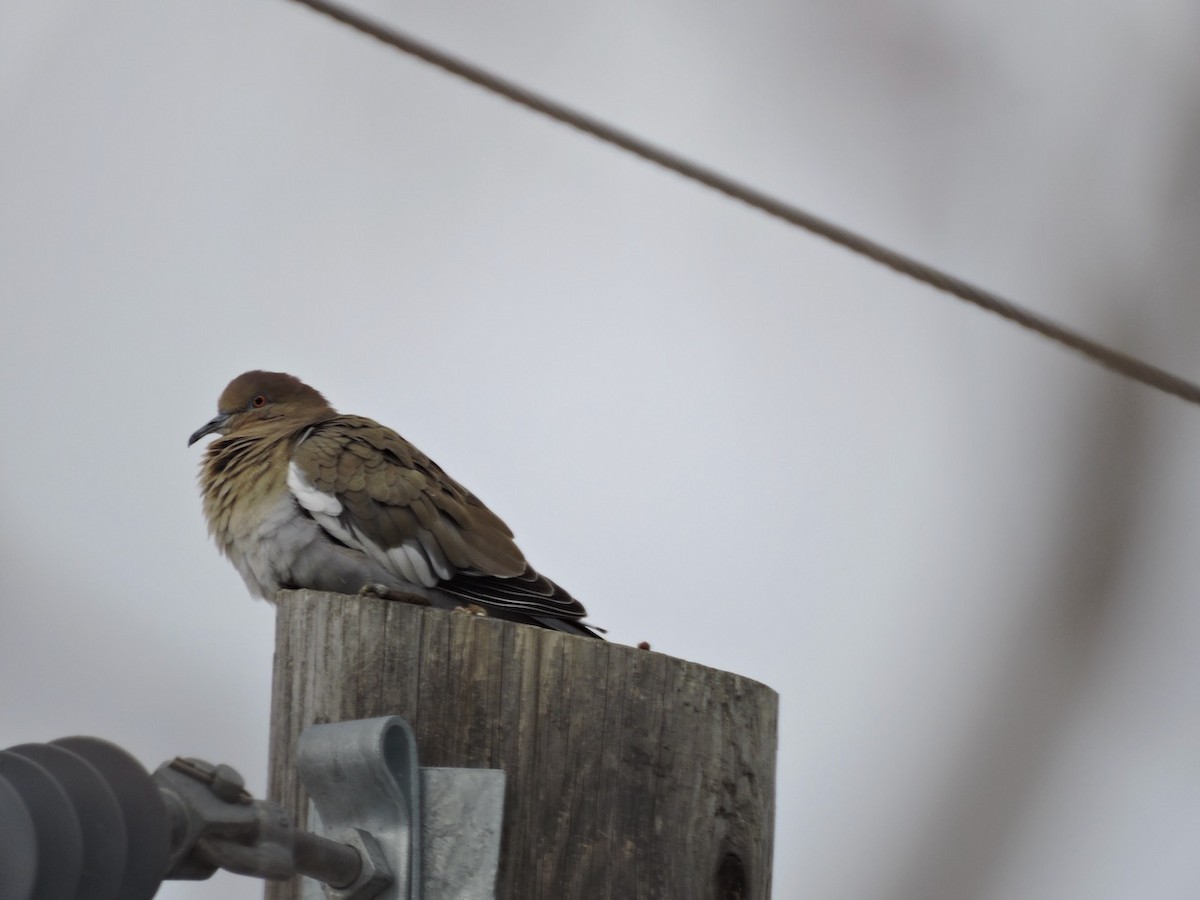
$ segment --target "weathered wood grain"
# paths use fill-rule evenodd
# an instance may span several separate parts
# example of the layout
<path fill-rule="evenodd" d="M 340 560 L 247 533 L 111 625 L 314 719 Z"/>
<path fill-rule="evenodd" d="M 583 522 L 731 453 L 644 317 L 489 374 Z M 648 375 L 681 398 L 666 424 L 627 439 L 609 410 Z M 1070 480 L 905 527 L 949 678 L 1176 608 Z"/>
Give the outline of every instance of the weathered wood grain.
<path fill-rule="evenodd" d="M 647 651 L 506 622 L 374 599 L 300 591 L 282 594 L 279 600 L 271 731 L 271 794 L 304 823 L 307 804 L 296 779 L 292 756 L 300 731 L 309 724 L 396 714 L 408 718 L 416 733 L 422 765 L 503 768 L 508 776 L 498 896 L 502 900 L 765 900 L 770 897 L 778 697 L 774 691 L 750 679 Z M 269 885 L 268 900 L 296 900 L 295 884 Z"/>

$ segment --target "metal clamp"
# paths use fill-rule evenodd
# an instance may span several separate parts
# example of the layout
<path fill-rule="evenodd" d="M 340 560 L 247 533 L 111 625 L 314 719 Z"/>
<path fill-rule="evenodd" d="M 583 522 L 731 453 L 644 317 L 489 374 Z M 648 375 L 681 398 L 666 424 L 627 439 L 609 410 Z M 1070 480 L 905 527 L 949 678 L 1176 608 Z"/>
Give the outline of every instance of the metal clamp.
<path fill-rule="evenodd" d="M 498 866 L 505 783 L 504 772 L 496 770 L 418 767 L 416 739 L 404 718 L 390 717 L 311 726 L 302 733 L 297 753 L 297 770 L 312 801 L 308 827 L 338 842 L 347 842 L 354 829 L 364 829 L 375 836 L 394 879 L 376 895 L 381 900 L 493 900 Z M 360 900 L 363 895 L 326 887 L 323 892 L 328 900 Z M 305 886 L 304 900 L 320 898 L 314 886 Z"/>
<path fill-rule="evenodd" d="M 392 877 L 385 897 L 389 900 L 420 900 L 419 775 L 415 737 L 406 721 L 397 716 L 308 727 L 301 735 L 297 750 L 297 770 L 320 819 L 309 826 L 342 843 L 364 830 L 378 840 Z M 354 884 L 345 890 L 325 890 L 330 900 L 364 900 Z"/>

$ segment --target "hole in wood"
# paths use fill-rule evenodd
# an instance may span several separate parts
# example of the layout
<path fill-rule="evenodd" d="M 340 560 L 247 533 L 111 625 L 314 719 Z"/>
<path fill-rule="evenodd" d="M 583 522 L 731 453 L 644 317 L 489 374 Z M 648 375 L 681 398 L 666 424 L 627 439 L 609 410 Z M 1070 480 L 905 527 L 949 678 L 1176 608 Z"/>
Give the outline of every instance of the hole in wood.
<path fill-rule="evenodd" d="M 748 895 L 748 881 L 743 861 L 736 853 L 728 852 L 723 857 L 717 871 L 717 900 L 744 900 Z"/>

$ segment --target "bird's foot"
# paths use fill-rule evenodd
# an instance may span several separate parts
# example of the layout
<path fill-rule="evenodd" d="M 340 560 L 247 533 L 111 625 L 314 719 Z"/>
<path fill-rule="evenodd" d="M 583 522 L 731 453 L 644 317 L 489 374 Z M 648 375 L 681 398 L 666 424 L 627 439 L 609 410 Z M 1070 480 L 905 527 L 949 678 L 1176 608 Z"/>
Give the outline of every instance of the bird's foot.
<path fill-rule="evenodd" d="M 420 606 L 430 606 L 430 600 L 423 596 L 415 593 L 376 583 L 363 585 L 358 592 L 358 596 L 407 603 Z"/>
<path fill-rule="evenodd" d="M 488 617 L 488 611 L 480 606 L 474 603 L 457 607 L 452 611 L 459 613 L 482 617 Z"/>

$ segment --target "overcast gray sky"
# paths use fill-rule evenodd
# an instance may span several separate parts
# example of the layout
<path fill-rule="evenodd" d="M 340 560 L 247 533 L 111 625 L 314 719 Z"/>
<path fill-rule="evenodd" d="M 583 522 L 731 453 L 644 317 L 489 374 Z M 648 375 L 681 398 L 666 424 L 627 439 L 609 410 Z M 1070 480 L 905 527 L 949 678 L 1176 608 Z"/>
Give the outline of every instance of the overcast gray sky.
<path fill-rule="evenodd" d="M 1200 890 L 1199 604 L 1199 418 L 1181 402 L 1130 386 L 1033 336 L 406 59 L 284 0 L 43 2 L 0 6 L 0 393 L 4 474 L 0 484 L 0 746 L 85 732 L 118 741 L 150 766 L 179 753 L 232 763 L 263 793 L 273 618 L 207 541 L 194 481 L 200 449 L 183 447 L 229 379 L 249 367 L 291 371 L 323 391 L 335 406 L 394 426 L 507 519 L 532 563 L 578 596 L 611 637 L 759 679 L 781 692 L 775 898 L 885 900 L 1194 898 Z M 374 3 L 357 5 L 440 45 L 1191 377 L 1200 378 L 1197 237 L 1200 227 L 1200 14 L 1191 2 L 853 2 Z M 259 885 L 223 874 L 214 883 L 166 885 L 168 900 L 259 897 Z"/>

